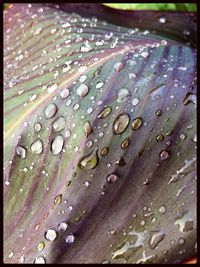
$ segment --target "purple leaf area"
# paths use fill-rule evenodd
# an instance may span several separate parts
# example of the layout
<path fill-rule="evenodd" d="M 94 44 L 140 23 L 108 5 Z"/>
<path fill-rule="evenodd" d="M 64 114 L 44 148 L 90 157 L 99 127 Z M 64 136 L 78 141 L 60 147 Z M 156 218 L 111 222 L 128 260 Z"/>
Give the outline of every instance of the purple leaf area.
<path fill-rule="evenodd" d="M 176 19 L 181 21 L 182 17 L 178 14 L 173 16 L 163 13 L 170 23 L 166 28 L 166 38 L 160 33 L 160 26 L 150 29 L 151 24 L 148 11 L 144 19 L 143 27 L 134 23 L 136 17 L 141 16 L 141 12 L 130 12 L 131 22 L 123 20 L 123 26 L 114 25 L 118 13 L 120 21 L 125 12 L 113 11 L 112 24 L 104 20 L 102 10 L 111 14 L 107 7 L 101 7 L 95 19 L 95 9 L 100 6 L 94 4 L 88 11 L 90 18 L 86 17 L 83 5 L 77 10 L 77 5 L 68 5 L 68 13 L 57 8 L 40 4 L 13 4 L 10 8 L 4 11 L 4 263 L 179 263 L 196 256 L 196 51 L 191 45 L 194 39 L 187 39 L 175 30 Z M 148 20 L 150 27 L 144 28 Z M 190 15 L 185 20 L 194 17 Z M 169 31 L 174 29 L 171 36 Z"/>

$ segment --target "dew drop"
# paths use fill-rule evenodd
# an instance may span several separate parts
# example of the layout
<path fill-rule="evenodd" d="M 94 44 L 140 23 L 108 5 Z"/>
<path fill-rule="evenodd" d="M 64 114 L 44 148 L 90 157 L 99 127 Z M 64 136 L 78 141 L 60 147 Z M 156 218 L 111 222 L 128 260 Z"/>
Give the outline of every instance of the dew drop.
<path fill-rule="evenodd" d="M 34 264 L 45 264 L 46 263 L 45 259 L 41 256 L 37 257 L 34 261 Z"/>
<path fill-rule="evenodd" d="M 161 207 L 160 205 L 159 212 L 161 214 L 165 214 L 166 212 L 166 208 L 163 204 Z"/>
<path fill-rule="evenodd" d="M 114 163 L 117 165 L 121 167 L 126 165 L 126 164 L 123 157 L 119 157 L 119 159 Z"/>
<path fill-rule="evenodd" d="M 17 146 L 16 151 L 16 153 L 18 156 L 19 157 L 22 159 L 25 159 L 26 157 L 26 149 L 20 146 Z"/>
<path fill-rule="evenodd" d="M 80 159 L 78 166 L 81 169 L 92 169 L 96 167 L 98 163 L 98 150 L 94 151 L 93 151 L 89 154 Z"/>
<path fill-rule="evenodd" d="M 166 150 L 162 150 L 159 155 L 159 156 L 161 160 L 165 160 L 168 159 L 169 155 L 169 152 Z"/>
<path fill-rule="evenodd" d="M 61 117 L 60 117 L 54 121 L 52 126 L 55 132 L 58 132 L 64 129 L 66 125 L 66 123 L 65 118 Z"/>
<path fill-rule="evenodd" d="M 109 174 L 106 178 L 106 181 L 110 184 L 111 184 L 115 183 L 118 178 L 117 175 L 116 175 L 112 173 L 113 174 Z"/>
<path fill-rule="evenodd" d="M 120 103 L 124 101 L 125 99 L 130 93 L 128 90 L 129 89 L 123 88 L 119 90 L 118 95 L 117 102 Z"/>
<path fill-rule="evenodd" d="M 50 93 L 54 92 L 57 88 L 57 84 L 52 82 L 53 83 L 51 83 L 47 86 L 48 90 L 49 94 Z"/>
<path fill-rule="evenodd" d="M 92 129 L 89 121 L 86 121 L 84 125 L 84 130 L 87 138 L 92 132 Z"/>
<path fill-rule="evenodd" d="M 45 234 L 45 238 L 49 241 L 54 241 L 55 240 L 57 236 L 57 232 L 56 231 L 52 229 L 48 229 Z"/>
<path fill-rule="evenodd" d="M 49 119 L 55 116 L 56 113 L 58 108 L 57 107 L 54 103 L 49 104 L 46 108 L 44 114 L 45 112 L 45 118 L 48 119 Z"/>
<path fill-rule="evenodd" d="M 41 242 L 39 243 L 37 249 L 38 247 L 38 251 L 42 251 L 44 249 L 45 245 L 45 243 L 43 242 Z"/>
<path fill-rule="evenodd" d="M 124 132 L 127 128 L 130 120 L 128 115 L 127 113 L 123 113 L 123 114 L 118 115 L 116 119 L 115 119 L 113 123 L 113 127 L 112 129 L 114 134 L 120 134 Z"/>
<path fill-rule="evenodd" d="M 89 90 L 87 85 L 83 84 L 79 85 L 76 91 L 77 95 L 81 97 L 83 97 L 87 95 Z"/>
<path fill-rule="evenodd" d="M 165 234 L 159 231 L 151 231 L 149 240 L 148 241 L 149 246 L 151 249 L 155 249 L 158 244 L 164 239 L 165 235 Z"/>
<path fill-rule="evenodd" d="M 69 91 L 66 87 L 65 89 L 61 90 L 60 95 L 62 99 L 66 99 L 69 95 Z"/>
<path fill-rule="evenodd" d="M 33 142 L 30 148 L 32 152 L 32 153 L 37 154 L 41 154 L 43 150 L 43 144 L 41 140 L 39 139 L 37 139 L 37 140 Z"/>
<path fill-rule="evenodd" d="M 67 236 L 65 240 L 67 244 L 70 244 L 74 242 L 75 240 L 75 236 L 72 234 L 71 234 Z"/>
<path fill-rule="evenodd" d="M 53 140 L 51 145 L 52 153 L 55 155 L 59 154 L 62 150 L 64 143 L 64 139 L 62 135 L 57 135 L 59 136 L 56 136 L 54 140 Z"/>
<path fill-rule="evenodd" d="M 164 138 L 165 137 L 161 134 L 158 134 L 156 137 L 156 141 L 159 142 L 163 140 Z"/>
<path fill-rule="evenodd" d="M 42 127 L 41 123 L 37 122 L 36 122 L 34 126 L 34 128 L 35 132 L 39 132 L 40 131 Z"/>
<path fill-rule="evenodd" d="M 62 222 L 58 224 L 58 231 L 63 232 L 65 232 L 66 231 L 68 227 L 67 223 L 63 222 Z"/>
<path fill-rule="evenodd" d="M 115 71 L 119 72 L 120 71 L 123 69 L 124 65 L 123 66 L 122 62 L 118 62 L 114 64 L 114 67 Z"/>
<path fill-rule="evenodd" d="M 182 245 L 185 243 L 185 239 L 183 238 L 179 238 L 178 242 L 181 246 Z"/>
<path fill-rule="evenodd" d="M 79 81 L 81 82 L 85 82 L 87 78 L 87 76 L 86 75 L 82 75 L 81 77 L 80 75 Z"/>
<path fill-rule="evenodd" d="M 166 18 L 162 17 L 160 19 L 159 17 L 159 22 L 163 24 L 166 23 Z"/>
<path fill-rule="evenodd" d="M 129 137 L 127 137 L 121 144 L 121 148 L 124 149 L 126 149 L 129 145 Z"/>
<path fill-rule="evenodd" d="M 107 106 L 109 107 L 104 108 L 99 114 L 97 117 L 100 118 L 104 118 L 108 116 L 111 112 L 112 111 L 111 107 Z"/>
<path fill-rule="evenodd" d="M 103 87 L 104 83 L 103 82 L 99 82 L 96 84 L 96 88 L 99 89 Z"/>
<path fill-rule="evenodd" d="M 68 72 L 71 68 L 72 67 L 68 64 L 64 64 L 62 68 L 63 73 Z"/>
<path fill-rule="evenodd" d="M 55 197 L 54 201 L 54 205 L 59 205 L 62 201 L 62 194 L 59 194 L 59 195 Z"/>
<path fill-rule="evenodd" d="M 162 114 L 162 110 L 157 110 L 155 114 L 157 116 L 161 116 Z"/>
<path fill-rule="evenodd" d="M 140 100 L 138 98 L 134 98 L 132 101 L 132 105 L 135 106 L 137 106 L 139 104 Z"/>
<path fill-rule="evenodd" d="M 135 130 L 139 129 L 141 127 L 142 123 L 142 118 L 138 117 L 139 118 L 134 119 L 131 124 L 132 129 Z"/>
<path fill-rule="evenodd" d="M 101 156 L 106 156 L 107 155 L 109 151 L 108 147 L 103 147 L 101 151 Z"/>

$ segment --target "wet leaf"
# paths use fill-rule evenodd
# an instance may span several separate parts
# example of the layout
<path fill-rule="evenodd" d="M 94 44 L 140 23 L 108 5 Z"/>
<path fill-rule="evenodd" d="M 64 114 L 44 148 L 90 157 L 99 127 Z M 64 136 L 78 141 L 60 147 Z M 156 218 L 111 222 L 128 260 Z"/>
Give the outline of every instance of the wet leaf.
<path fill-rule="evenodd" d="M 165 39 L 158 31 L 150 33 L 145 22 L 146 30 L 134 27 L 130 28 L 120 27 L 105 21 L 82 17 L 74 13 L 70 14 L 55 8 L 40 4 L 12 4 L 10 8 L 4 11 L 4 180 L 4 263 L 179 263 L 196 255 L 196 90 L 196 49 L 175 40 L 169 33 Z M 171 21 L 176 22 L 176 17 L 170 17 Z M 183 24 L 176 28 L 184 30 Z"/>

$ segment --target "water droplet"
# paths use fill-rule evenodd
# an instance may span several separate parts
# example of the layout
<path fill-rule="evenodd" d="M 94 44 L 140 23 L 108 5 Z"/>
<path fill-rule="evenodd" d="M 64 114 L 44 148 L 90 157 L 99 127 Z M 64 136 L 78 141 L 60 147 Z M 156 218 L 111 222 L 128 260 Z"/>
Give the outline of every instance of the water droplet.
<path fill-rule="evenodd" d="M 41 123 L 37 122 L 36 122 L 34 126 L 34 128 L 35 132 L 39 132 L 40 131 L 42 127 Z"/>
<path fill-rule="evenodd" d="M 99 114 L 97 117 L 100 118 L 104 118 L 108 116 L 111 112 L 112 111 L 111 107 L 107 106 L 109 107 L 104 108 Z"/>
<path fill-rule="evenodd" d="M 77 95 L 81 97 L 83 97 L 87 95 L 89 90 L 87 85 L 83 84 L 79 85 L 76 91 Z"/>
<path fill-rule="evenodd" d="M 46 119 L 50 119 L 50 118 L 54 117 L 58 109 L 56 105 L 54 103 L 50 103 L 46 108 L 44 114 L 45 112 L 45 117 Z"/>
<path fill-rule="evenodd" d="M 124 132 L 128 126 L 130 120 L 128 115 L 127 113 L 123 113 L 123 114 L 118 115 L 116 119 L 115 119 L 113 123 L 113 127 L 112 129 L 114 134 L 120 134 Z"/>
<path fill-rule="evenodd" d="M 16 153 L 18 156 L 19 157 L 23 159 L 27 158 L 26 157 L 26 149 L 20 146 L 17 146 L 16 149 Z"/>
<path fill-rule="evenodd" d="M 166 212 L 166 208 L 163 204 L 161 207 L 160 205 L 159 212 L 161 214 L 165 214 Z"/>
<path fill-rule="evenodd" d="M 45 245 L 45 243 L 43 242 L 41 242 L 39 243 L 37 249 L 38 247 L 38 251 L 42 251 L 44 249 Z"/>
<path fill-rule="evenodd" d="M 65 240 L 67 244 L 70 244 L 74 242 L 75 240 L 75 236 L 72 234 L 71 234 L 67 236 Z"/>
<path fill-rule="evenodd" d="M 109 151 L 108 147 L 103 147 L 101 151 L 101 156 L 106 156 L 107 155 Z"/>
<path fill-rule="evenodd" d="M 55 197 L 54 201 L 54 205 L 59 205 L 61 203 L 62 199 L 62 194 L 59 194 L 59 195 Z"/>
<path fill-rule="evenodd" d="M 64 129 L 66 125 L 66 123 L 65 118 L 61 117 L 60 117 L 54 121 L 52 126 L 55 132 L 58 132 Z"/>
<path fill-rule="evenodd" d="M 141 127 L 142 123 L 142 118 L 138 117 L 139 118 L 134 119 L 131 124 L 132 129 L 135 130 L 139 129 Z"/>
<path fill-rule="evenodd" d="M 39 139 L 37 139 L 37 140 L 33 142 L 30 148 L 32 152 L 32 153 L 37 154 L 41 154 L 43 150 L 43 144 L 41 140 Z"/>
<path fill-rule="evenodd" d="M 51 145 L 52 151 L 53 154 L 55 155 L 59 154 L 62 150 L 64 143 L 64 139 L 62 135 L 57 135 L 59 136 L 56 136 L 54 140 L 53 140 Z"/>
<path fill-rule="evenodd" d="M 126 165 L 125 161 L 124 161 L 123 157 L 119 157 L 119 159 L 114 163 L 117 165 L 121 167 Z"/>
<path fill-rule="evenodd" d="M 69 95 L 69 91 L 66 87 L 65 89 L 61 90 L 60 95 L 62 99 L 66 99 Z"/>
<path fill-rule="evenodd" d="M 89 121 L 86 121 L 84 125 L 84 130 L 87 138 L 92 132 L 92 129 Z"/>
<path fill-rule="evenodd" d="M 163 24 L 166 23 L 166 18 L 162 17 L 160 19 L 159 17 L 159 22 Z"/>
<path fill-rule="evenodd" d="M 57 232 L 56 231 L 52 229 L 48 229 L 45 234 L 45 238 L 49 241 L 54 241 L 55 240 L 57 236 Z"/>
<path fill-rule="evenodd" d="M 185 242 L 184 238 L 179 238 L 178 243 L 181 245 L 183 245 Z"/>
<path fill-rule="evenodd" d="M 157 110 L 155 114 L 157 116 L 161 116 L 162 114 L 162 110 Z"/>
<path fill-rule="evenodd" d="M 85 66 L 80 66 L 78 70 L 80 74 L 81 73 L 82 73 L 86 71 L 87 69 L 87 67 Z"/>
<path fill-rule="evenodd" d="M 103 82 L 99 82 L 96 84 L 96 88 L 99 89 L 103 87 L 104 83 Z"/>
<path fill-rule="evenodd" d="M 96 167 L 98 163 L 98 150 L 94 151 L 93 151 L 89 154 L 85 156 L 80 160 L 78 165 L 80 169 L 92 169 Z"/>
<path fill-rule="evenodd" d="M 129 145 L 129 137 L 127 137 L 121 144 L 121 148 L 124 149 L 126 149 Z"/>
<path fill-rule="evenodd" d="M 45 259 L 41 256 L 37 257 L 34 261 L 34 264 L 45 264 L 46 263 Z"/>
<path fill-rule="evenodd" d="M 156 137 L 156 141 L 159 142 L 163 140 L 164 138 L 165 137 L 161 134 L 158 134 Z"/>
<path fill-rule="evenodd" d="M 166 150 L 162 150 L 159 155 L 159 156 L 161 160 L 165 160 L 168 159 L 169 155 L 169 152 Z"/>
<path fill-rule="evenodd" d="M 119 72 L 119 71 L 123 69 L 124 66 L 122 62 L 118 62 L 114 64 L 114 67 L 115 71 Z"/>
<path fill-rule="evenodd" d="M 165 235 L 165 234 L 159 231 L 151 231 L 150 233 L 150 237 L 148 241 L 149 246 L 151 249 L 155 249 L 158 244 L 164 239 Z"/>
<path fill-rule="evenodd" d="M 119 90 L 118 95 L 117 102 L 120 103 L 124 101 L 125 99 L 130 93 L 128 90 L 129 89 L 123 88 Z"/>
<path fill-rule="evenodd" d="M 63 73 L 68 72 L 71 68 L 72 67 L 68 64 L 64 64 L 62 68 Z"/>
<path fill-rule="evenodd" d="M 132 105 L 135 106 L 137 106 L 139 104 L 140 100 L 138 98 L 134 98 L 132 101 Z"/>
<path fill-rule="evenodd" d="M 180 139 L 183 140 L 186 138 L 186 135 L 182 133 L 180 135 Z"/>
<path fill-rule="evenodd" d="M 57 84 L 52 82 L 53 83 L 51 83 L 47 86 L 48 90 L 49 94 L 50 93 L 54 92 L 57 88 Z"/>
<path fill-rule="evenodd" d="M 58 224 L 58 230 L 61 232 L 65 232 L 67 230 L 68 226 L 68 224 L 64 222 L 62 222 Z"/>
<path fill-rule="evenodd" d="M 85 45 L 84 43 L 83 47 L 82 45 L 80 49 L 81 51 L 81 52 L 85 53 L 91 51 L 92 49 L 90 45 L 86 43 Z"/>
<path fill-rule="evenodd" d="M 118 176 L 112 173 L 113 174 L 109 174 L 106 178 L 106 181 L 110 184 L 111 184 L 115 183 L 118 178 Z"/>
<path fill-rule="evenodd" d="M 82 75 L 81 77 L 80 75 L 79 81 L 81 82 L 85 82 L 87 78 L 87 76 L 86 75 Z"/>

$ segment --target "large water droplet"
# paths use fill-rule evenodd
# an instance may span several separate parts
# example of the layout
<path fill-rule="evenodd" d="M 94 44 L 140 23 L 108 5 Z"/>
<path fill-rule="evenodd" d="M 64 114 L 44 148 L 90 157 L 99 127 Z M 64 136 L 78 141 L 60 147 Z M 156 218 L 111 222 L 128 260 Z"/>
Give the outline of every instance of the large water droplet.
<path fill-rule="evenodd" d="M 45 234 L 45 238 L 49 241 L 54 241 L 55 240 L 57 236 L 57 232 L 56 231 L 52 229 L 48 229 Z"/>
<path fill-rule="evenodd" d="M 131 126 L 133 130 L 136 130 L 140 128 L 142 124 L 142 118 L 138 117 L 139 118 L 136 118 L 132 121 Z"/>
<path fill-rule="evenodd" d="M 57 107 L 54 103 L 50 103 L 46 108 L 44 114 L 45 112 L 45 118 L 48 119 L 54 117 L 56 113 L 58 108 Z"/>
<path fill-rule="evenodd" d="M 52 147 L 52 153 L 55 155 L 59 154 L 62 150 L 64 143 L 64 139 L 62 135 L 59 135 L 55 137 L 55 138 L 52 142 L 51 149 Z"/>
<path fill-rule="evenodd" d="M 155 249 L 158 244 L 164 239 L 165 235 L 165 234 L 159 231 L 151 231 L 150 233 L 150 237 L 148 241 L 149 246 L 151 249 Z"/>
<path fill-rule="evenodd" d="M 107 106 L 109 107 L 104 108 L 99 114 L 97 117 L 100 118 L 104 118 L 108 116 L 111 112 L 112 108 L 111 110 L 111 107 Z"/>
<path fill-rule="evenodd" d="M 61 117 L 60 117 L 54 121 L 52 126 L 55 132 L 58 132 L 64 129 L 66 125 L 66 123 L 65 118 Z"/>
<path fill-rule="evenodd" d="M 20 146 L 17 146 L 16 150 L 16 154 L 19 155 L 17 156 L 23 159 L 27 158 L 26 157 L 26 149 Z"/>
<path fill-rule="evenodd" d="M 79 85 L 76 91 L 77 95 L 81 97 L 83 97 L 87 95 L 89 90 L 87 85 L 83 84 Z"/>
<path fill-rule="evenodd" d="M 41 154 L 43 150 L 43 144 L 41 140 L 39 139 L 37 139 L 37 140 L 33 142 L 30 148 L 32 152 L 32 153 L 37 154 Z"/>
<path fill-rule="evenodd" d="M 116 134 L 120 134 L 125 131 L 128 126 L 130 120 L 128 114 L 126 113 L 122 113 L 124 114 L 121 114 L 118 116 L 117 117 L 114 121 L 113 124 L 113 133 Z"/>
<path fill-rule="evenodd" d="M 98 150 L 94 151 L 93 150 L 90 154 L 85 156 L 80 160 L 78 165 L 80 169 L 92 169 L 96 167 L 98 163 Z"/>

